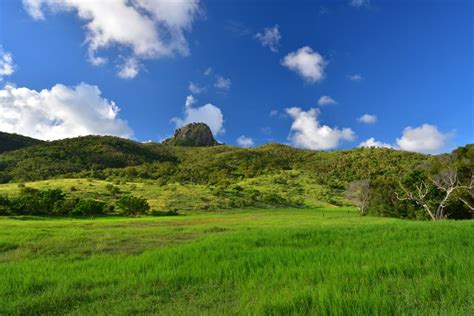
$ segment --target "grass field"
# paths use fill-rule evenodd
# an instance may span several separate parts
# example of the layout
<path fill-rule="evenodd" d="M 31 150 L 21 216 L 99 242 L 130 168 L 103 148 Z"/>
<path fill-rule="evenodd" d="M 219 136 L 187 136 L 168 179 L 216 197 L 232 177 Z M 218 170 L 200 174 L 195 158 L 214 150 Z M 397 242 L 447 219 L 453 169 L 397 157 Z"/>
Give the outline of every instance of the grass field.
<path fill-rule="evenodd" d="M 474 311 L 473 295 L 474 291 L 474 221 L 415 222 L 384 218 L 360 217 L 350 209 L 309 209 L 294 209 L 270 211 L 252 210 L 153 218 L 154 217 L 130 218 L 110 217 L 91 219 L 0 218 L 0 314 L 108 314 L 153 313 L 169 315 L 188 314 L 264 314 L 273 315 L 308 314 L 354 315 L 359 314 L 431 314 L 472 315 Z"/>
<path fill-rule="evenodd" d="M 237 208 L 230 203 L 229 198 L 238 201 L 246 198 L 234 192 L 227 196 L 219 195 L 216 189 L 206 185 L 187 184 L 183 185 L 176 183 L 164 185 L 160 185 L 155 181 L 121 181 L 117 182 L 82 178 L 76 179 L 55 179 L 23 183 L 28 187 L 44 190 L 58 188 L 73 197 L 98 199 L 113 204 L 117 197 L 112 196 L 105 186 L 113 184 L 123 194 L 130 194 L 143 197 L 147 199 L 152 209 L 164 211 L 175 208 L 182 212 L 194 212 L 202 210 L 218 210 L 232 208 Z M 277 193 L 285 199 L 297 197 L 301 197 L 305 205 L 312 207 L 327 207 L 332 206 L 325 200 L 330 199 L 343 203 L 340 197 L 332 196 L 328 189 L 318 184 L 309 176 L 291 171 L 285 171 L 275 175 L 265 175 L 250 179 L 245 179 L 236 183 L 244 190 L 258 189 L 262 193 Z M 0 195 L 15 195 L 20 193 L 19 183 L 0 184 Z M 269 205 L 259 205 L 265 208 Z"/>

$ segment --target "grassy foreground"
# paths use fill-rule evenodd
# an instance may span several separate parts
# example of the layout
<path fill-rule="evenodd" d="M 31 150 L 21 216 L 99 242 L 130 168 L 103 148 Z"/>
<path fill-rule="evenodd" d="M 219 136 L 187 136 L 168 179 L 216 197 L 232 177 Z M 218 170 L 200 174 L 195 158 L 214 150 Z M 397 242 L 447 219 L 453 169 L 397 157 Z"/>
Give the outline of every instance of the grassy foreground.
<path fill-rule="evenodd" d="M 472 315 L 474 311 L 473 293 L 474 289 L 474 221 L 418 222 L 384 218 L 360 217 L 354 212 L 344 209 L 290 210 L 232 212 L 153 218 L 48 219 L 34 218 L 0 218 L 0 314 L 111 314 L 152 313 L 173 315 L 184 314 L 267 314 L 271 315 L 312 314 L 350 315 L 359 314 L 435 314 Z"/>

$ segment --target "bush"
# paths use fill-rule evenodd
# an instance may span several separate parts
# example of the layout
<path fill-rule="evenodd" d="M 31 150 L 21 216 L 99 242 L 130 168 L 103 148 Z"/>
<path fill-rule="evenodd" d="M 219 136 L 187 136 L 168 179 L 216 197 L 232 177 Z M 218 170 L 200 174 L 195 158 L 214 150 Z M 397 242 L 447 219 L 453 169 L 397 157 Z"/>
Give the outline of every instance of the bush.
<path fill-rule="evenodd" d="M 5 196 L 0 196 L 0 216 L 5 215 L 10 215 L 10 200 Z"/>
<path fill-rule="evenodd" d="M 123 214 L 131 216 L 137 216 L 137 215 L 146 213 L 150 208 L 149 204 L 145 198 L 130 196 L 132 195 L 127 195 L 122 197 L 117 201 L 117 205 Z"/>
<path fill-rule="evenodd" d="M 99 215 L 104 214 L 104 213 L 106 209 L 106 204 L 103 202 L 95 200 L 87 199 L 82 199 L 77 202 L 72 211 L 73 216 L 74 215 L 80 216 L 95 215 Z"/>
<path fill-rule="evenodd" d="M 19 197 L 10 200 L 10 211 L 12 214 L 23 215 L 50 215 L 54 214 L 54 208 L 55 204 L 59 201 L 63 201 L 66 195 L 59 189 L 41 191 L 28 187 L 24 187 L 21 191 L 21 193 Z"/>
<path fill-rule="evenodd" d="M 175 216 L 179 215 L 178 210 L 174 208 L 173 208 L 168 211 L 164 211 L 152 210 L 150 213 L 151 215 L 156 216 Z"/>

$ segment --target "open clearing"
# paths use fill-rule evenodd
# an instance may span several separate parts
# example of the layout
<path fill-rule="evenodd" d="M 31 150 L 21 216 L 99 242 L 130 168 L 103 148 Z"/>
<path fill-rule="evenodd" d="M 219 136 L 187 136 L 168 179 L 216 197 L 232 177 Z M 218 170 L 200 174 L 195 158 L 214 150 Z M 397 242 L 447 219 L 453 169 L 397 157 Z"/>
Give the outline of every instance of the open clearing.
<path fill-rule="evenodd" d="M 352 209 L 322 209 L 248 210 L 164 217 L 73 219 L 34 218 L 30 217 L 0 218 L 0 314 L 125 314 L 134 313 L 181 314 L 270 314 L 280 315 L 313 313 L 334 315 L 351 314 L 436 314 L 469 315 L 474 313 L 474 274 L 474 221 L 419 222 L 385 218 L 361 217 Z"/>

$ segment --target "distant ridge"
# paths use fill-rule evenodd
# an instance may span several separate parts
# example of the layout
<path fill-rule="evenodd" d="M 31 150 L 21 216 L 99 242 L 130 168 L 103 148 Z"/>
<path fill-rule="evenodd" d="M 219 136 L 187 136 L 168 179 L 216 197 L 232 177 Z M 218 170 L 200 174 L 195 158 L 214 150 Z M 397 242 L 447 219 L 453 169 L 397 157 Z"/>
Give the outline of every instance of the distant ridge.
<path fill-rule="evenodd" d="M 11 151 L 28 147 L 44 143 L 44 141 L 21 135 L 3 132 L 0 132 L 0 153 Z"/>

